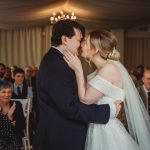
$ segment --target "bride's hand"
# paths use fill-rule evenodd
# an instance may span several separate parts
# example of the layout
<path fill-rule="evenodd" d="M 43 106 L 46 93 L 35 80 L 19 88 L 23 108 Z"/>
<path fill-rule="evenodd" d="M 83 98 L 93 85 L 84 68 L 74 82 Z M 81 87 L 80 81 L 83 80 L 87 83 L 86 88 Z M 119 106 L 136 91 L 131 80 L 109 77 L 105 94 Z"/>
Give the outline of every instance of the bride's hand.
<path fill-rule="evenodd" d="M 65 51 L 64 54 L 64 59 L 67 63 L 71 69 L 72 69 L 76 72 L 78 72 L 82 71 L 82 65 L 80 59 L 76 56 L 78 55 L 73 55 L 71 52 L 67 51 Z"/>

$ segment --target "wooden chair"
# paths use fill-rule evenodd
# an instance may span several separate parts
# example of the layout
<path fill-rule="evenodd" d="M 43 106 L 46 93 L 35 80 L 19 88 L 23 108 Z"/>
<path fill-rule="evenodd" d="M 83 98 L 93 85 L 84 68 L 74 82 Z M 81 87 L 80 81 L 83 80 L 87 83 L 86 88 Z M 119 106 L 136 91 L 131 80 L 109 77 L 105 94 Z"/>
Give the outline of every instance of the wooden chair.
<path fill-rule="evenodd" d="M 29 123 L 30 109 L 31 102 L 30 98 L 26 99 L 10 99 L 13 101 L 18 101 L 22 104 L 24 115 L 26 119 L 26 122 L 25 135 L 22 140 L 23 142 L 23 150 L 31 150 L 30 142 L 29 131 Z"/>

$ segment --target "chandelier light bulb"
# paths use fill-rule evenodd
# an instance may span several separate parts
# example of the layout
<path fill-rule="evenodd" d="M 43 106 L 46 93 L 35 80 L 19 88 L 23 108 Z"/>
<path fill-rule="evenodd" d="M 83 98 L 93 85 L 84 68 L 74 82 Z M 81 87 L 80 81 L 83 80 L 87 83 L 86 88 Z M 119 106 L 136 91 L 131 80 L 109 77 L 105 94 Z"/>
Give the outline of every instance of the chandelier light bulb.
<path fill-rule="evenodd" d="M 58 20 L 58 18 L 53 19 L 57 22 Z"/>
<path fill-rule="evenodd" d="M 76 16 L 74 16 L 74 20 L 76 20 Z"/>
<path fill-rule="evenodd" d="M 69 19 L 69 15 L 66 15 L 66 18 Z"/>
<path fill-rule="evenodd" d="M 51 17 L 50 20 L 53 21 L 54 19 L 54 17 Z"/>
<path fill-rule="evenodd" d="M 71 16 L 72 21 L 74 18 L 74 16 Z"/>
<path fill-rule="evenodd" d="M 59 15 L 58 17 L 59 21 L 61 18 Z"/>
<path fill-rule="evenodd" d="M 78 18 L 74 15 L 76 14 L 73 12 L 70 14 L 62 10 L 60 11 L 57 13 L 58 12 L 53 12 L 51 17 L 50 18 L 51 24 L 53 24 L 61 20 L 70 19 L 71 20 L 75 20 Z"/>
<path fill-rule="evenodd" d="M 63 11 L 61 9 L 60 14 L 63 14 Z"/>
<path fill-rule="evenodd" d="M 55 14 L 57 13 L 53 12 L 53 16 L 57 15 Z"/>

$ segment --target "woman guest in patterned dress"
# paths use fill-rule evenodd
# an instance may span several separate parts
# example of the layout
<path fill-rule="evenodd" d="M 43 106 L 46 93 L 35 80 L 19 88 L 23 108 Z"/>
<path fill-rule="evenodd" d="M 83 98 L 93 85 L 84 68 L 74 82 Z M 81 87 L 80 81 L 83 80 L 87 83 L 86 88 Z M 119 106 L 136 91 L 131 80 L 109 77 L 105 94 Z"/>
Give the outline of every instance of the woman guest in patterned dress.
<path fill-rule="evenodd" d="M 22 106 L 20 102 L 14 102 L 10 101 L 12 93 L 12 86 L 10 82 L 2 80 L 4 81 L 0 81 L 0 150 L 21 150 L 22 144 L 23 131 L 25 127 L 25 118 L 24 118 Z"/>

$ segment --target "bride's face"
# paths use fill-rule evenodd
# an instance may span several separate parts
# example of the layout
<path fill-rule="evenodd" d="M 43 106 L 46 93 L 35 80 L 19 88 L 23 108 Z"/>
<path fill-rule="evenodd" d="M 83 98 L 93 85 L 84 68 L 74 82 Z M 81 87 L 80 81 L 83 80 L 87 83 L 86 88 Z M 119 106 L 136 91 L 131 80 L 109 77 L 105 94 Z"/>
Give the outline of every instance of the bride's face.
<path fill-rule="evenodd" d="M 81 56 L 84 58 L 91 58 L 91 53 L 90 42 L 90 38 L 88 35 L 85 39 L 85 40 L 82 41 L 81 46 Z"/>

